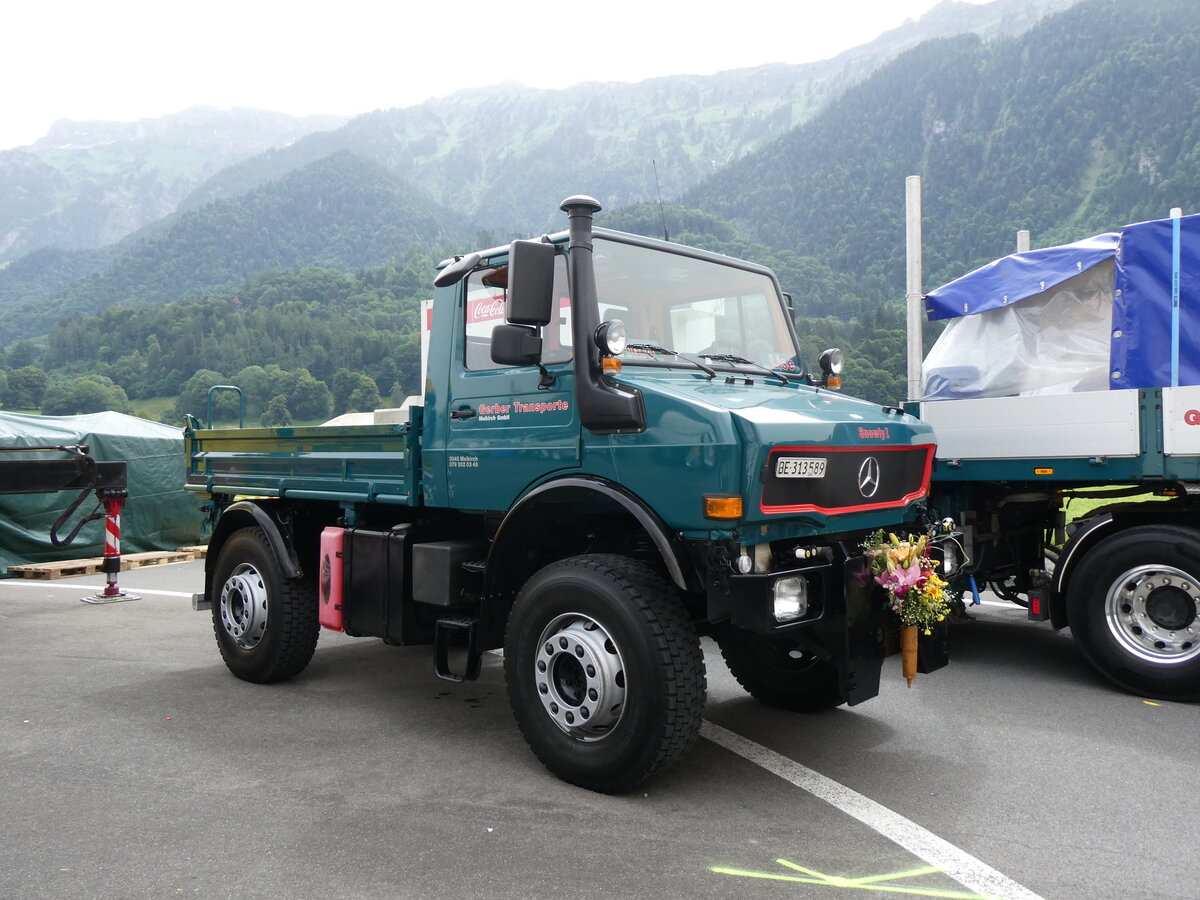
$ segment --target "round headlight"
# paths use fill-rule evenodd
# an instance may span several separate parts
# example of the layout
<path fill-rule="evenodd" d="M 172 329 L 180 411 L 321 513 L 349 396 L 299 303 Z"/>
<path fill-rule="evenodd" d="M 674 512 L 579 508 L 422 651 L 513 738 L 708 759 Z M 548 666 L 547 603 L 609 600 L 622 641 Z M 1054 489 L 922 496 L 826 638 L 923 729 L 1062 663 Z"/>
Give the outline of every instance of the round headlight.
<path fill-rule="evenodd" d="M 824 350 L 819 358 L 819 364 L 822 371 L 827 374 L 834 375 L 840 375 L 844 366 L 844 354 L 842 350 L 835 348 Z"/>
<path fill-rule="evenodd" d="M 603 322 L 598 328 L 595 335 L 595 342 L 601 352 L 611 356 L 619 356 L 626 349 L 628 338 L 627 329 L 623 322 L 617 318 Z"/>

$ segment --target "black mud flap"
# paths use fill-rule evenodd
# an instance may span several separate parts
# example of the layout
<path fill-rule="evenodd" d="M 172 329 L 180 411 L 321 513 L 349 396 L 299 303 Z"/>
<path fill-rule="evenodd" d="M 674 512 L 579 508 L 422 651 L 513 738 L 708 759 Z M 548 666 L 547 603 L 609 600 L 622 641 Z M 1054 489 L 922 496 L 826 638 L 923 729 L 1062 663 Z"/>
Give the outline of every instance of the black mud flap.
<path fill-rule="evenodd" d="M 928 674 L 946 666 L 949 662 L 948 639 L 948 630 L 946 622 L 942 622 L 933 627 L 929 636 L 920 631 L 918 638 L 918 653 L 917 672 L 923 674 Z"/>
<path fill-rule="evenodd" d="M 795 637 L 836 667 L 841 694 L 848 705 L 856 705 L 878 695 L 884 648 L 883 638 L 884 604 L 871 575 L 868 560 L 862 555 L 849 557 L 841 566 L 841 578 L 833 577 L 825 597 L 826 611 L 819 620 L 802 632 L 796 632 Z"/>
<path fill-rule="evenodd" d="M 846 626 L 845 631 L 846 651 L 844 668 L 840 667 L 839 674 L 847 704 L 852 706 L 877 696 L 879 691 L 882 662 L 884 656 L 883 635 L 884 609 L 866 557 L 861 555 L 847 558 L 844 568 L 844 593 L 846 605 Z"/>

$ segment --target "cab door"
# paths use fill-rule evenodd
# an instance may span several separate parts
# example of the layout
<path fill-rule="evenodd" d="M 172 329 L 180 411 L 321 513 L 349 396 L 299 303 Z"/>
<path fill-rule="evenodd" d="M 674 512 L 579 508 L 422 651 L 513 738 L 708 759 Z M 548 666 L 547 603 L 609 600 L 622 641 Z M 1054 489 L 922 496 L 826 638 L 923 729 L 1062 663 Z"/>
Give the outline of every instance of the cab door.
<path fill-rule="evenodd" d="M 474 271 L 467 280 L 464 303 L 456 319 L 461 338 L 462 357 L 450 362 L 446 468 L 448 505 L 457 509 L 506 510 L 531 485 L 549 474 L 577 468 L 581 462 L 580 427 L 575 399 L 565 259 L 561 254 L 556 258 L 554 288 L 558 303 L 558 320 L 543 328 L 543 367 L 501 365 L 490 360 L 492 328 L 504 322 L 506 273 L 504 266 Z"/>

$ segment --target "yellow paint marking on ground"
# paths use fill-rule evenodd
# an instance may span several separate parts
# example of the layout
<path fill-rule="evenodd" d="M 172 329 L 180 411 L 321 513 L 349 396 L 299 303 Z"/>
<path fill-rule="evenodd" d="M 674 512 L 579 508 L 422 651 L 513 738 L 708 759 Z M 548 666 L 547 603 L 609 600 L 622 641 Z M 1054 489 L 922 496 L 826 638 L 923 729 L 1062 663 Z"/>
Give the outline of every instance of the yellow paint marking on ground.
<path fill-rule="evenodd" d="M 934 867 L 926 867 L 900 872 L 855 878 L 826 874 L 783 859 L 775 859 L 776 863 L 800 875 L 793 875 L 775 872 L 759 872 L 720 866 L 710 867 L 713 873 L 733 876 L 795 883 L 821 885 L 833 887 L 938 898 L 942 900 L 988 900 L 984 895 L 932 887 L 904 886 L 887 883 L 902 879 L 942 873 L 941 869 Z"/>
<path fill-rule="evenodd" d="M 870 876 L 857 879 L 853 879 L 854 885 L 859 885 L 916 877 L 927 874 L 939 874 L 941 870 L 934 867 L 924 867 L 909 871 L 876 876 Z"/>
<path fill-rule="evenodd" d="M 1149 706 L 1160 707 L 1162 704 L 1153 701 L 1147 700 L 1142 700 L 1144 704 Z"/>

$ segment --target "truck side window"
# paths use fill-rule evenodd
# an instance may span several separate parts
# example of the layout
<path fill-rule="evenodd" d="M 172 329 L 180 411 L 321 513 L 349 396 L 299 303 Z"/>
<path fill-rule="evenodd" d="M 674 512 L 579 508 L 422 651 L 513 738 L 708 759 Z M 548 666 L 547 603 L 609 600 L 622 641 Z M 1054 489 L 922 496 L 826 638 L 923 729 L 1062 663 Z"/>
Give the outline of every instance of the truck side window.
<path fill-rule="evenodd" d="M 470 371 L 488 371 L 507 367 L 492 361 L 490 351 L 493 329 L 504 322 L 507 273 L 505 266 L 473 272 L 468 278 L 465 323 L 465 350 L 464 367 Z M 555 261 L 554 291 L 558 299 L 558 320 L 542 329 L 544 365 L 566 362 L 572 360 L 570 329 L 570 315 L 565 258 L 560 254 Z"/>

